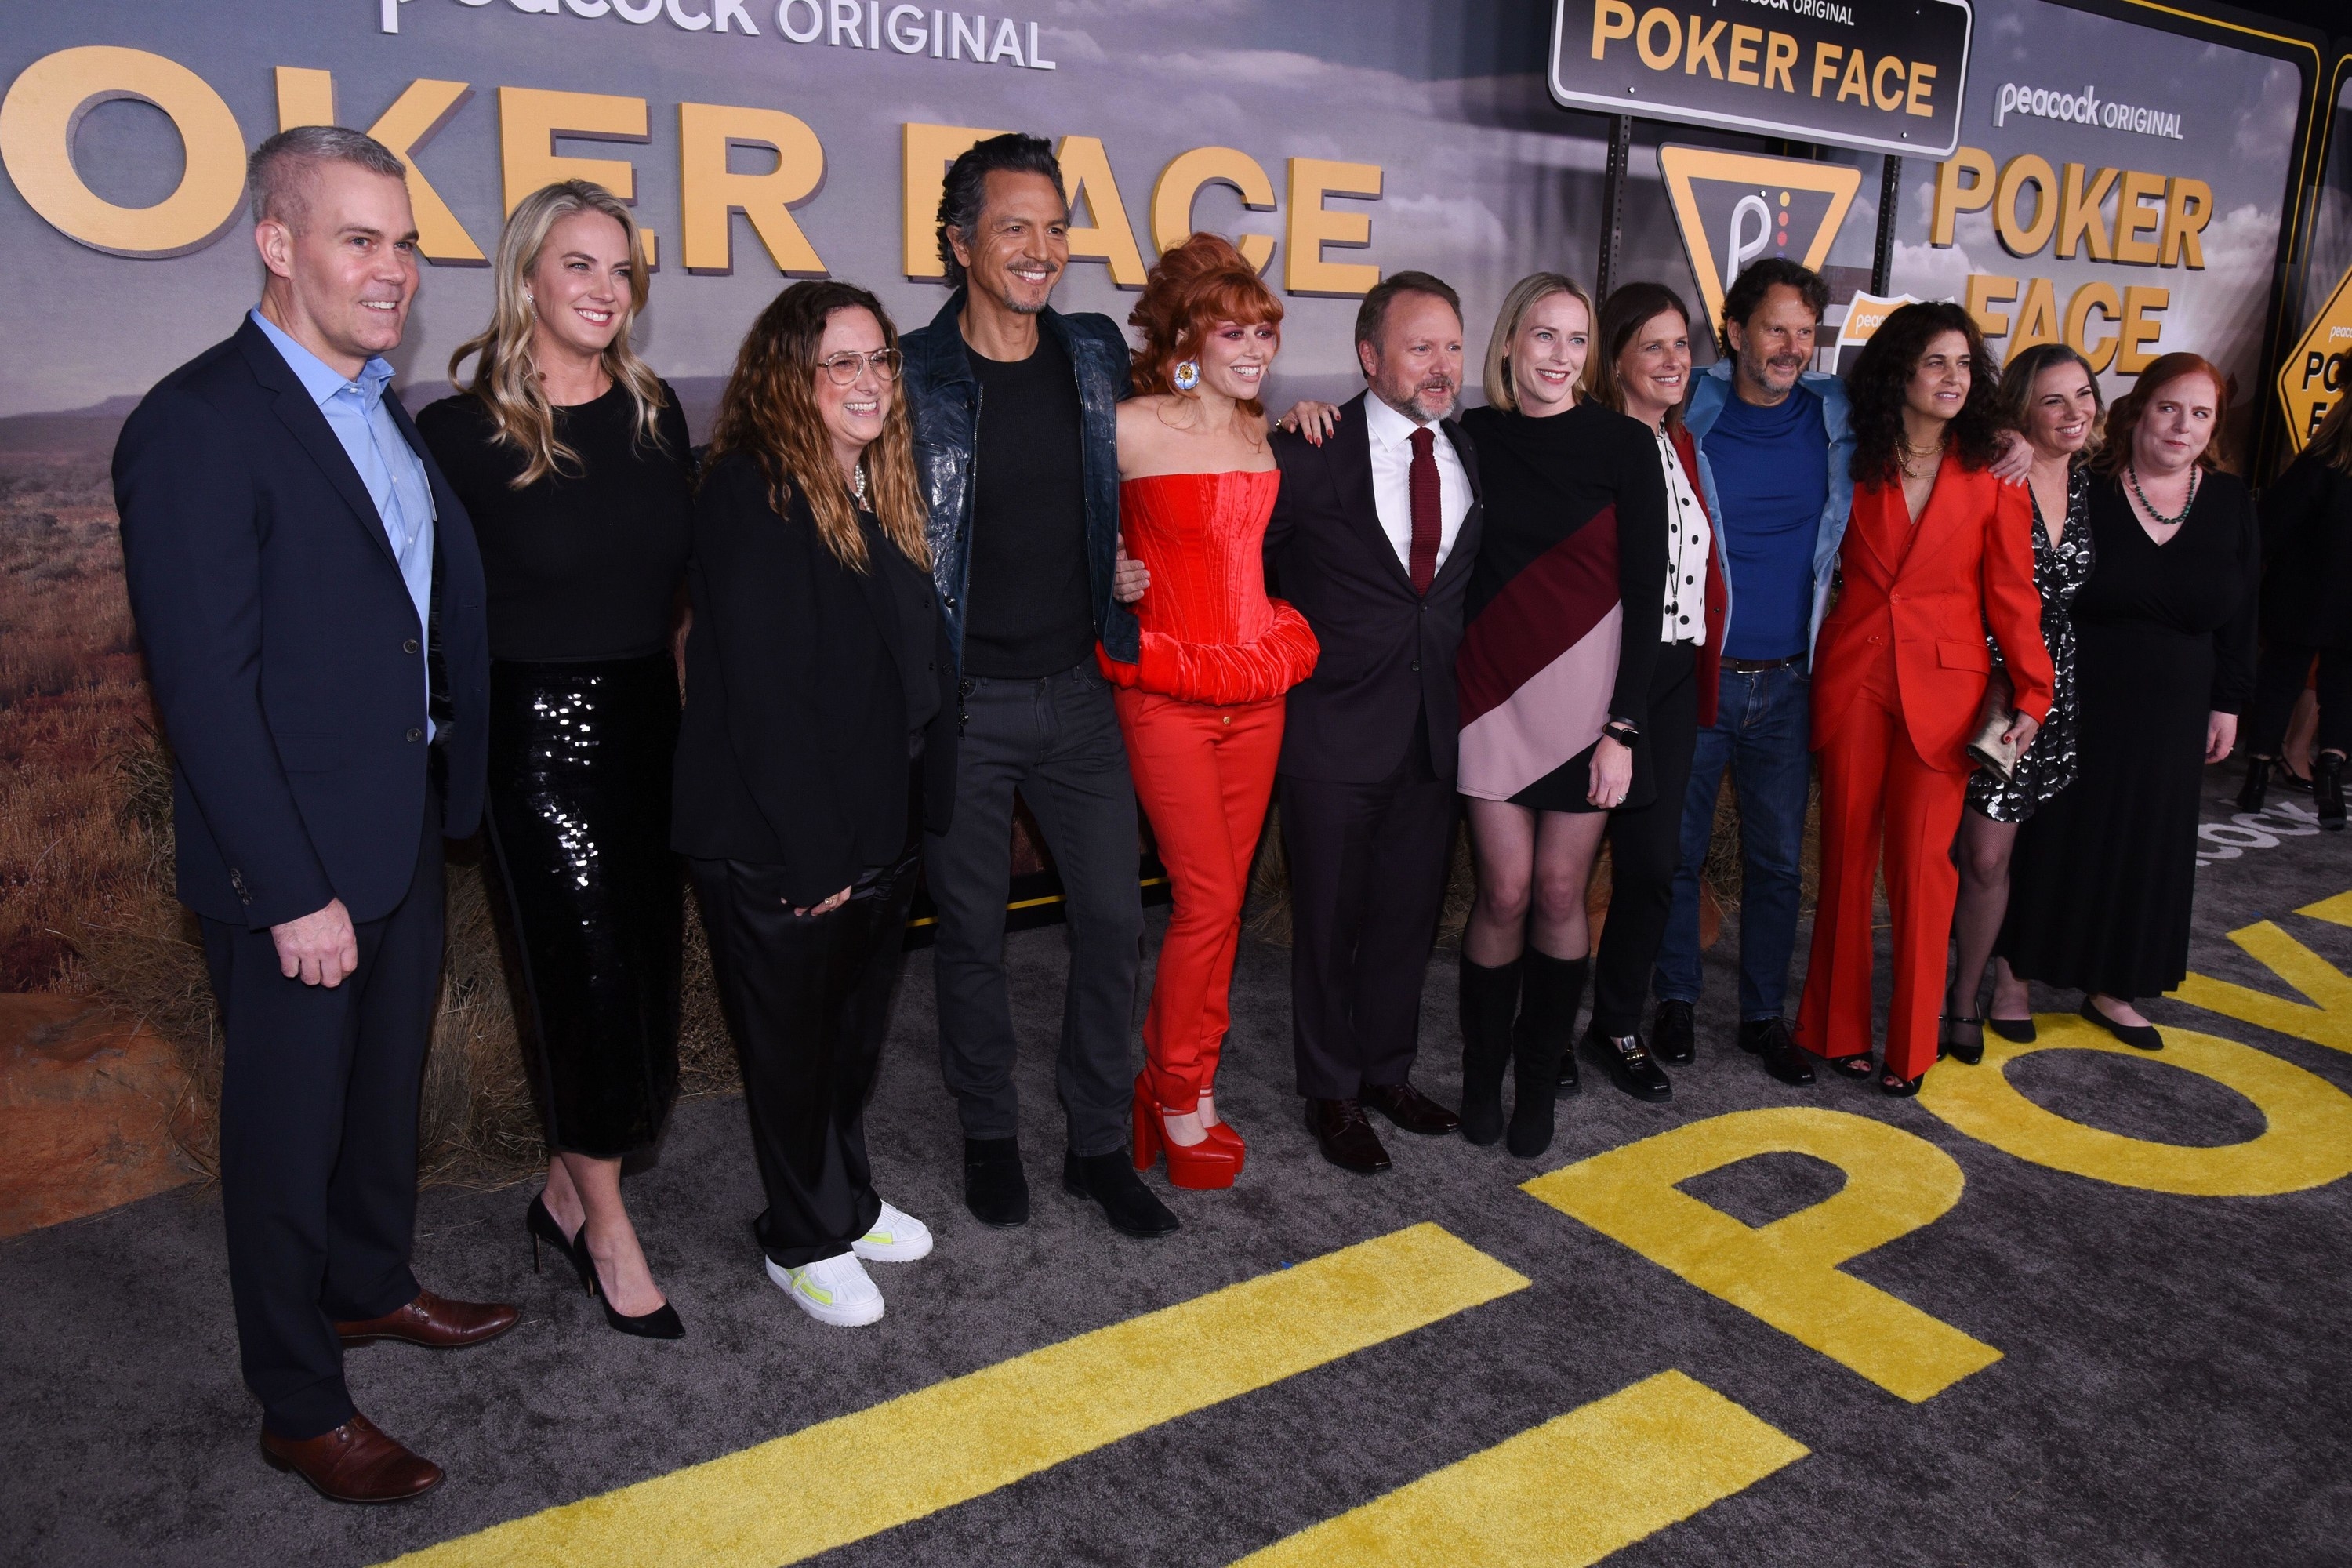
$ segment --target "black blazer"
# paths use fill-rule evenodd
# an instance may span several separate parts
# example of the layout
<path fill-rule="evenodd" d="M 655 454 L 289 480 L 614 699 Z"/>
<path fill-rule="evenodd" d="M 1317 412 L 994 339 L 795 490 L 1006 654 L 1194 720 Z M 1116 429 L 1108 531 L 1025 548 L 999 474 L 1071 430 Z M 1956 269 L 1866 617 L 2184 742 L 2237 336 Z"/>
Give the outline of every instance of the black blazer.
<path fill-rule="evenodd" d="M 428 784 L 427 706 L 419 646 L 433 638 L 446 683 L 444 832 L 465 837 L 478 826 L 486 766 L 488 665 L 482 570 L 469 519 L 395 396 L 385 403 L 426 471 L 436 512 L 432 627 L 422 626 L 366 487 L 325 418 L 276 347 L 248 318 L 235 335 L 159 381 L 125 424 L 113 456 L 113 474 L 130 597 L 175 765 L 174 810 L 178 897 L 200 915 L 259 930 L 313 913 L 339 897 L 355 922 L 388 916 L 413 881 Z"/>
<path fill-rule="evenodd" d="M 696 504 L 688 580 L 694 617 L 686 646 L 686 700 L 674 775 L 672 847 L 694 858 L 737 860 L 780 868 L 794 903 L 813 906 L 854 882 L 868 868 L 896 863 L 908 840 L 909 723 L 896 614 L 876 562 L 863 574 L 844 567 L 823 541 L 804 498 L 794 489 L 785 517 L 772 510 L 768 481 L 756 460 L 740 452 L 723 455 L 705 473 Z M 952 655 L 934 601 L 929 671 L 940 684 L 940 708 L 927 731 L 922 772 L 924 826 L 942 833 L 951 816 L 959 708 Z"/>
<path fill-rule="evenodd" d="M 1331 783 L 1372 784 L 1389 777 L 1405 753 L 1419 714 L 1427 711 L 1431 766 L 1441 780 L 1455 778 L 1459 723 L 1454 663 L 1462 637 L 1465 599 L 1482 531 L 1482 490 L 1473 446 L 1451 419 L 1439 426 L 1463 463 L 1474 497 L 1454 545 L 1424 595 L 1417 595 L 1378 517 L 1373 493 L 1364 394 L 1345 404 L 1338 428 L 1319 449 L 1297 435 L 1276 429 L 1271 440 L 1282 479 L 1265 542 L 1268 586 L 1305 615 L 1322 649 L 1313 674 L 1289 692 L 1279 770 L 1293 776 Z"/>
<path fill-rule="evenodd" d="M 2294 647 L 2352 647 L 2352 478 L 2315 453 L 2305 451 L 2261 495 L 2262 550 L 2265 569 L 2260 609 L 2263 637 Z"/>

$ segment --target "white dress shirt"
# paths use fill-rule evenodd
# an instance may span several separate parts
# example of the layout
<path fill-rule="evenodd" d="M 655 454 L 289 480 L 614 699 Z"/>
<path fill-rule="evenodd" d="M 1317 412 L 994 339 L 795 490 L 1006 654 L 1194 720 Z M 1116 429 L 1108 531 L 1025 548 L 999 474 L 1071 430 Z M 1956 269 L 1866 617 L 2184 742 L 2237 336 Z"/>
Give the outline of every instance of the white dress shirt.
<path fill-rule="evenodd" d="M 1710 526 L 1669 436 L 1662 428 L 1655 434 L 1668 491 L 1669 560 L 1661 641 L 1669 645 L 1680 642 L 1704 643 L 1706 630 L 1706 594 Z"/>
<path fill-rule="evenodd" d="M 1379 521 L 1410 576 L 1412 532 L 1410 480 L 1412 432 L 1423 427 L 1368 391 L 1364 400 L 1373 491 Z M 1445 433 L 1432 424 L 1433 453 L 1439 478 L 1439 540 L 1435 565 L 1442 568 L 1454 546 L 1473 498 L 1467 474 Z"/>

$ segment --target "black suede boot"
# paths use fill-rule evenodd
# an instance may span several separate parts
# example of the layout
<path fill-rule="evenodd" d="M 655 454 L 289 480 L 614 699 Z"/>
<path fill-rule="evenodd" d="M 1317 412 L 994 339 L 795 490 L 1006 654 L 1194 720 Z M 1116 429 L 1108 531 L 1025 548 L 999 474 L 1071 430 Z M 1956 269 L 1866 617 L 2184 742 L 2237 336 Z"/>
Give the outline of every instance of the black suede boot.
<path fill-rule="evenodd" d="M 2272 759 L 2250 756 L 2246 760 L 2244 780 L 2235 803 L 2239 811 L 2251 813 L 2263 811 L 2265 804 L 2266 791 L 2273 767 Z"/>
<path fill-rule="evenodd" d="M 1576 1086 L 1572 1076 L 1563 1080 L 1562 1072 L 1590 966 L 1590 959 L 1562 960 L 1529 949 L 1523 955 L 1522 1009 L 1516 1032 L 1514 1063 L 1515 1099 L 1507 1131 L 1507 1147 L 1513 1155 L 1531 1159 L 1544 1153 L 1553 1137 L 1555 1096 Z"/>
<path fill-rule="evenodd" d="M 1462 1131 L 1468 1141 L 1478 1146 L 1493 1145 L 1503 1134 L 1502 1079 L 1512 1052 L 1513 1024 L 1520 1001 L 1522 963 L 1517 958 L 1504 965 L 1490 967 L 1475 963 L 1465 955 L 1460 959 L 1458 985 L 1460 1021 L 1464 1043 L 1462 1070 Z"/>
<path fill-rule="evenodd" d="M 2341 831 L 2347 825 L 2347 808 L 2344 788 L 2345 758 L 2333 751 L 2322 751 L 2313 759 L 2312 776 L 2318 826 L 2328 831 Z"/>

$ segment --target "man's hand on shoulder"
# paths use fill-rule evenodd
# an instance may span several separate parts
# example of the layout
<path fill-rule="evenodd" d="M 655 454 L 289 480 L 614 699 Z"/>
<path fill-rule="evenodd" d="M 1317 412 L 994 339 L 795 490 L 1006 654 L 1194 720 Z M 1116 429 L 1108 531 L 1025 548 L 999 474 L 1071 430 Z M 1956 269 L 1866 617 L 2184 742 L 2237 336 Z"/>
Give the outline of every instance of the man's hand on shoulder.
<path fill-rule="evenodd" d="M 356 933 L 345 906 L 337 898 L 318 911 L 270 928 L 284 975 L 308 984 L 335 987 L 357 967 Z"/>

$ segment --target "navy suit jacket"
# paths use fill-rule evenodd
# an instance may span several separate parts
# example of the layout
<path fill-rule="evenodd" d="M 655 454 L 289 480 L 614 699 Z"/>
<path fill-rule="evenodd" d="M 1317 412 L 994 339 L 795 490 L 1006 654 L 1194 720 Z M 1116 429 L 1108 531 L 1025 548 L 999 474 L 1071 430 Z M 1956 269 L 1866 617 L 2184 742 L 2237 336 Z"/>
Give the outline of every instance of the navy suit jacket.
<path fill-rule="evenodd" d="M 387 399 L 397 424 L 425 464 L 436 506 L 433 626 L 421 626 L 376 509 L 333 430 L 278 350 L 248 319 L 236 333 L 158 382 L 126 423 L 114 453 L 113 472 L 130 598 L 175 766 L 174 818 L 179 899 L 200 915 L 259 930 L 310 914 L 340 897 L 355 922 L 383 918 L 396 909 L 414 878 L 429 783 L 423 648 L 436 640 L 451 711 L 444 725 L 446 834 L 465 837 L 478 826 L 486 770 L 488 665 L 481 562 L 468 517 L 396 398 Z"/>

